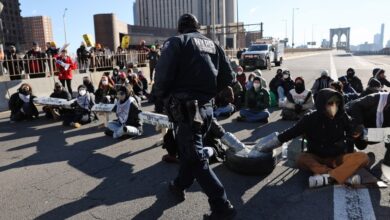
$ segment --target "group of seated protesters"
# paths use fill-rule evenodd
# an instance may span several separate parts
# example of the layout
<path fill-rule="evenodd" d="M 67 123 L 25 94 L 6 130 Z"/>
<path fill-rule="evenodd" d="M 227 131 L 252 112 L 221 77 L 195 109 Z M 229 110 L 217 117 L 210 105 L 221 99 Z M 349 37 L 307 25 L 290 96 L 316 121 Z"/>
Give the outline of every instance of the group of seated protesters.
<path fill-rule="evenodd" d="M 93 121 L 98 119 L 97 114 L 91 110 L 95 104 L 114 104 L 113 112 L 116 113 L 117 119 L 109 122 L 106 129 L 105 134 L 112 137 L 117 138 L 124 136 L 138 136 L 142 134 L 142 129 L 138 114 L 141 112 L 140 107 L 140 102 L 148 91 L 144 91 L 143 86 L 148 84 L 141 71 L 135 70 L 135 74 L 129 69 L 127 75 L 114 69 L 112 77 L 108 71 L 102 76 L 96 91 L 91 80 L 87 77 L 83 77 L 83 84 L 78 87 L 77 92 L 73 100 L 71 94 L 58 82 L 55 83 L 54 90 L 50 95 L 51 98 L 62 99 L 68 101 L 68 106 L 43 106 L 42 110 L 45 114 L 46 118 L 63 121 L 63 125 L 78 128 Z M 35 119 L 39 115 L 38 110 L 34 103 L 34 96 L 32 88 L 29 84 L 23 83 L 19 88 L 16 93 L 11 96 L 9 102 L 9 108 L 11 111 L 10 121 L 12 122 Z"/>
<path fill-rule="evenodd" d="M 349 68 L 344 76 L 338 78 L 338 81 L 334 81 L 327 70 L 320 71 L 320 77 L 316 79 L 311 89 L 307 89 L 304 78 L 299 76 L 294 79 L 291 78 L 291 74 L 289 70 L 278 69 L 275 76 L 270 82 L 268 88 L 266 80 L 262 76 L 261 71 L 257 69 L 247 75 L 243 71 L 243 67 L 237 66 L 234 68 L 236 74 L 233 84 L 222 90 L 215 98 L 214 116 L 217 117 L 223 116 L 228 117 L 238 110 L 239 112 L 238 121 L 257 122 L 267 123 L 270 115 L 268 108 L 273 107 L 278 107 L 282 109 L 281 115 L 284 120 L 299 120 L 306 113 L 314 108 L 315 100 L 316 96 L 321 89 L 331 88 L 339 92 L 346 103 L 373 93 L 382 91 L 383 85 L 390 85 L 390 82 L 386 80 L 384 69 L 375 68 L 373 71 L 373 77 L 370 79 L 366 89 L 364 90 L 361 80 L 356 76 L 354 68 Z"/>
<path fill-rule="evenodd" d="M 340 77 L 337 81 L 333 81 L 326 70 L 321 71 L 320 76 L 315 82 L 311 90 L 307 89 L 303 77 L 296 77 L 293 81 L 289 70 L 278 69 L 276 74 L 269 84 L 267 91 L 266 82 L 262 77 L 259 69 L 248 75 L 248 82 L 241 67 L 235 69 L 237 74 L 231 85 L 224 89 L 215 97 L 215 116 L 228 116 L 239 110 L 238 121 L 259 122 L 268 123 L 268 118 L 270 114 L 268 110 L 271 106 L 277 106 L 281 108 L 282 119 L 300 121 L 273 139 L 268 145 L 278 145 L 305 133 L 308 143 L 308 152 L 302 153 L 297 160 L 299 168 L 310 170 L 315 174 L 309 178 L 310 185 L 319 186 L 334 183 L 342 184 L 352 180 L 357 170 L 369 164 L 369 158 L 365 153 L 355 152 L 349 136 L 355 138 L 363 136 L 362 128 L 381 127 L 390 126 L 390 121 L 383 117 L 378 122 L 377 113 L 377 107 L 386 105 L 388 93 L 373 94 L 383 91 L 383 86 L 390 86 L 390 82 L 386 81 L 385 70 L 377 68 L 373 70 L 373 75 L 365 89 L 352 68 L 347 69 L 347 75 Z M 96 116 L 91 110 L 95 103 L 111 103 L 115 106 L 112 111 L 116 114 L 116 119 L 109 122 L 106 127 L 105 134 L 114 138 L 125 136 L 140 136 L 143 131 L 139 115 L 141 111 L 140 102 L 142 95 L 149 95 L 143 87 L 148 84 L 141 71 L 124 73 L 114 70 L 113 77 L 108 74 L 103 75 L 96 92 L 89 78 L 84 78 L 83 84 L 78 87 L 78 93 L 74 100 L 60 83 L 55 83 L 54 90 L 50 97 L 64 99 L 70 101 L 70 108 L 55 106 L 44 106 L 43 110 L 48 118 L 58 119 L 62 120 L 64 125 L 77 128 L 84 124 L 90 123 Z M 31 120 L 38 117 L 38 111 L 33 101 L 35 97 L 31 86 L 25 83 L 20 86 L 17 92 L 10 97 L 9 106 L 11 113 L 11 121 Z M 168 130 L 164 137 L 163 148 L 167 149 L 168 153 L 162 159 L 167 162 L 179 162 L 178 151 L 174 137 L 173 130 Z M 205 145 L 213 147 L 216 160 L 224 151 L 221 142 L 214 133 L 210 132 L 204 137 Z M 367 146 L 367 142 L 354 140 L 354 144 L 359 149 L 363 149 Z M 389 115 L 389 108 L 384 108 L 383 114 Z M 328 140 L 329 135 L 337 141 L 333 142 Z M 385 156 L 390 159 L 389 149 Z M 335 147 L 324 148 L 324 144 Z M 390 144 L 385 144 L 386 148 L 390 149 Z M 136 92 L 134 87 L 139 87 Z"/>

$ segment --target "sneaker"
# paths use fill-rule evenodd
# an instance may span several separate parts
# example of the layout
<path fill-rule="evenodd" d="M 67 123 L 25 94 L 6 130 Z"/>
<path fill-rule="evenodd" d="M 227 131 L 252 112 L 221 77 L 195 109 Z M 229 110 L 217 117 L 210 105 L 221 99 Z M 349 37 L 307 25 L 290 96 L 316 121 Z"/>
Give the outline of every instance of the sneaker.
<path fill-rule="evenodd" d="M 104 132 L 105 135 L 108 136 L 113 137 L 113 131 L 112 131 L 108 129 L 107 128 Z"/>
<path fill-rule="evenodd" d="M 178 159 L 174 156 L 172 156 L 168 154 L 167 154 L 162 157 L 162 161 L 169 163 L 179 163 L 179 159 Z"/>
<path fill-rule="evenodd" d="M 345 183 L 349 185 L 360 185 L 362 181 L 361 180 L 361 176 L 357 174 L 356 174 L 352 176 L 347 179 Z"/>
<path fill-rule="evenodd" d="M 182 202 L 186 199 L 185 198 L 184 190 L 182 190 L 178 187 L 175 185 L 174 181 L 171 181 L 169 184 L 169 189 L 171 193 L 175 196 L 178 201 L 178 202 Z"/>
<path fill-rule="evenodd" d="M 228 206 L 222 211 L 212 211 L 211 214 L 208 214 L 204 215 L 204 220 L 229 220 L 234 219 L 237 213 L 236 209 L 232 206 L 228 200 Z"/>
<path fill-rule="evenodd" d="M 322 175 L 318 175 L 310 176 L 309 179 L 309 187 L 312 188 L 325 186 L 330 184 L 329 177 L 330 179 L 330 175 L 328 174 L 320 174 Z"/>

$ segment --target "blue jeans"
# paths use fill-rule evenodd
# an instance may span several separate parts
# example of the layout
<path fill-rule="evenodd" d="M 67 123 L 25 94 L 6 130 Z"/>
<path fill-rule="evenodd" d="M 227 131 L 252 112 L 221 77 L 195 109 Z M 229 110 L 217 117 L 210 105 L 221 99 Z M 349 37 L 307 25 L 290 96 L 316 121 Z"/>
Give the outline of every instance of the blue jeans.
<path fill-rule="evenodd" d="M 270 115 L 269 111 L 267 109 L 261 110 L 263 111 L 258 111 L 247 109 L 244 109 L 240 110 L 240 116 L 244 118 L 245 118 L 246 121 L 251 122 L 258 122 L 267 119 Z"/>
<path fill-rule="evenodd" d="M 203 127 L 199 130 L 194 130 L 189 123 L 183 122 L 175 124 L 176 142 L 179 148 L 180 166 L 178 175 L 175 181 L 175 185 L 183 190 L 189 188 L 193 183 L 195 178 L 208 197 L 209 199 L 210 206 L 218 209 L 222 209 L 226 207 L 227 197 L 223 186 L 213 171 L 210 167 L 207 159 L 203 152 L 203 136 L 209 126 L 208 126 L 212 119 L 213 115 L 213 109 L 210 107 L 200 107 L 200 114 L 204 121 Z"/>
<path fill-rule="evenodd" d="M 223 107 L 219 107 L 215 110 L 214 111 L 214 116 L 217 117 L 221 116 L 222 115 L 229 115 L 234 112 L 234 107 L 233 105 L 229 103 L 228 105 Z"/>
<path fill-rule="evenodd" d="M 284 87 L 279 86 L 277 89 L 278 94 L 278 98 L 280 99 L 284 99 L 286 96 L 285 97 L 285 92 L 283 88 Z"/>

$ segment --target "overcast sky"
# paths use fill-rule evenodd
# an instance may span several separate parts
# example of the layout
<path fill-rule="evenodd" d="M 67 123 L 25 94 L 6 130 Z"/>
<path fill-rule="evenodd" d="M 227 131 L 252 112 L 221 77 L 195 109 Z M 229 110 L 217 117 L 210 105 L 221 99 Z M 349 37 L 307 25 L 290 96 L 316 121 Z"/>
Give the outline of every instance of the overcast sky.
<path fill-rule="evenodd" d="M 351 27 L 351 43 L 354 45 L 366 42 L 373 42 L 373 35 L 380 32 L 380 25 L 384 23 L 389 26 L 385 26 L 385 40 L 384 45 L 390 39 L 390 15 L 389 11 L 390 7 L 390 1 L 386 0 L 372 0 L 368 1 L 354 0 L 329 0 L 325 1 L 315 0 L 238 0 L 239 4 L 239 20 L 248 23 L 256 23 L 263 22 L 264 26 L 265 36 L 270 36 L 284 38 L 286 34 L 286 21 L 287 23 L 287 37 L 291 40 L 292 14 L 293 8 L 299 8 L 295 14 L 295 38 L 296 46 L 312 40 L 319 42 L 324 38 L 329 39 L 329 28 L 347 27 Z M 67 34 L 68 40 L 71 44 L 71 51 L 75 50 L 79 45 L 82 40 L 82 35 L 86 33 L 94 35 L 93 15 L 100 13 L 115 13 L 120 20 L 133 24 L 133 12 L 132 8 L 134 0 L 68 0 L 64 1 L 44 0 L 20 0 L 22 13 L 22 16 L 44 15 L 52 17 L 54 37 L 58 45 L 62 45 L 64 41 L 63 15 L 65 7 L 69 9 L 66 14 Z"/>

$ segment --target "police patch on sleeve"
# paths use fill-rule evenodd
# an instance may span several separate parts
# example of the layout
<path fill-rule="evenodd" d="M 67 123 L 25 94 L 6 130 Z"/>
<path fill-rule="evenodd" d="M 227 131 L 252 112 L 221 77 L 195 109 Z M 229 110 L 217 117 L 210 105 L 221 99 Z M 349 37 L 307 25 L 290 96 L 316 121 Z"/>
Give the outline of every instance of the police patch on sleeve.
<path fill-rule="evenodd" d="M 168 41 L 166 41 L 161 49 L 161 51 L 163 51 L 169 47 L 170 42 Z"/>
<path fill-rule="evenodd" d="M 215 45 L 213 41 L 207 39 L 193 38 L 194 43 L 197 48 L 202 52 L 213 54 L 217 53 L 216 52 L 216 48 Z"/>

